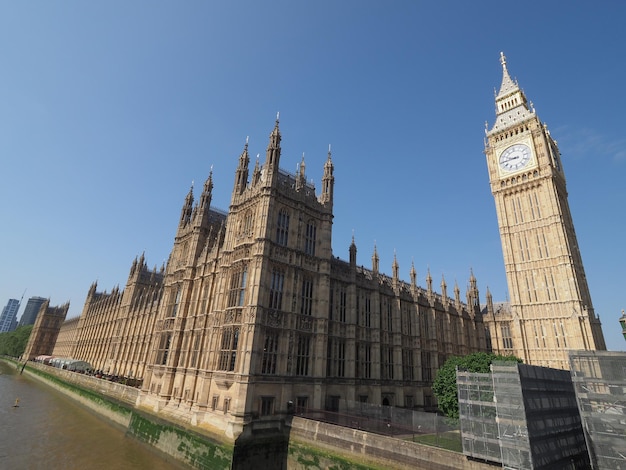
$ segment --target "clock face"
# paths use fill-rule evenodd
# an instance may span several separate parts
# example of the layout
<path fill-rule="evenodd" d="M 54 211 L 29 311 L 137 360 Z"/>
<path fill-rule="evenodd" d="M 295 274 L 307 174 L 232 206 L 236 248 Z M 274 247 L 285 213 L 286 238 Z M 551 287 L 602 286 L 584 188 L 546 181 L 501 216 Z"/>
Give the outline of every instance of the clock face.
<path fill-rule="evenodd" d="M 531 152 L 530 148 L 524 144 L 516 144 L 509 147 L 501 153 L 499 160 L 499 164 L 502 169 L 508 171 L 514 171 L 519 170 L 527 166 L 530 162 Z"/>

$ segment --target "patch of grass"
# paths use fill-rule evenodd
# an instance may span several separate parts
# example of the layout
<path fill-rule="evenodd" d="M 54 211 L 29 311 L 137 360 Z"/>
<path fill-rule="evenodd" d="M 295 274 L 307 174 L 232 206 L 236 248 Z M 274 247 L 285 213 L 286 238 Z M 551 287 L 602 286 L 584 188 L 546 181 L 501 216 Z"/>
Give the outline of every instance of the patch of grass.
<path fill-rule="evenodd" d="M 459 432 L 452 432 L 437 434 L 427 434 L 415 436 L 413 440 L 418 443 L 433 446 L 460 453 L 462 453 L 462 444 Z"/>

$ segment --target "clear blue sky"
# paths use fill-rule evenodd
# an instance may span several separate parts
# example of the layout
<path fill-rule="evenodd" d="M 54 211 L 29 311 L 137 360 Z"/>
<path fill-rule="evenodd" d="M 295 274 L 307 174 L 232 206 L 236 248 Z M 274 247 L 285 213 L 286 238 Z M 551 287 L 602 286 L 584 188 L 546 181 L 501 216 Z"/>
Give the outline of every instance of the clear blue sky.
<path fill-rule="evenodd" d="M 414 260 L 421 286 L 429 268 L 437 288 L 444 274 L 450 293 L 456 280 L 464 296 L 470 269 L 476 274 L 483 303 L 487 286 L 497 301 L 508 297 L 493 197 L 490 192 L 483 144 L 485 121 L 494 124 L 494 91 L 501 83 L 500 50 L 506 53 L 509 68 L 559 143 L 568 182 L 570 204 L 596 313 L 600 314 L 609 350 L 625 350 L 617 321 L 626 305 L 625 293 L 626 109 L 625 77 L 626 2 L 379 1 L 319 1 L 311 2 L 275 1 L 116 1 L 0 2 L 0 220 L 2 224 L 0 263 L 0 305 L 23 294 L 50 297 L 53 305 L 71 300 L 70 317 L 79 316 L 90 284 L 97 279 L 100 290 L 124 287 L 132 260 L 144 251 L 149 265 L 161 265 L 169 255 L 182 203 L 192 181 L 200 188 L 213 166 L 215 207 L 228 209 L 237 159 L 248 135 L 251 154 L 264 156 L 276 113 L 280 112 L 283 139 L 281 167 L 293 173 L 304 152 L 308 179 L 314 179 L 318 191 L 328 147 L 331 143 L 336 176 L 333 254 L 346 260 L 353 233 L 358 247 L 358 263 L 369 267 L 375 243 L 383 272 L 390 273 L 395 250 L 404 280 Z"/>

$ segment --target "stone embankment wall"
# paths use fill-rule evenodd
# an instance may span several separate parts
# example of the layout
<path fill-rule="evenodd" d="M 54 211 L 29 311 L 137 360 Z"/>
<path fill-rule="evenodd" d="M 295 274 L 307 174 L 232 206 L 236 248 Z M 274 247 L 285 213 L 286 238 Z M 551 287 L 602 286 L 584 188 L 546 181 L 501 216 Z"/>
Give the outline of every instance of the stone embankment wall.
<path fill-rule="evenodd" d="M 223 442 L 214 436 L 204 435 L 203 430 L 186 426 L 134 408 L 140 390 L 120 384 L 35 363 L 28 363 L 24 372 L 45 382 L 126 429 L 127 434 L 148 444 L 174 459 L 187 464 L 192 468 L 216 470 L 226 469 L 245 470 L 312 470 L 331 469 L 354 470 L 405 470 L 409 469 L 438 470 L 493 470 L 494 466 L 466 459 L 462 454 L 398 439 L 293 416 L 283 422 L 277 431 L 255 430 L 253 425 L 249 436 L 242 435 L 234 445 L 225 438 Z"/>
<path fill-rule="evenodd" d="M 494 470 L 493 466 L 481 462 L 468 460 L 463 454 L 399 439 L 297 417 L 293 416 L 289 441 L 290 462 L 295 463 L 288 468 L 296 470 L 334 468 L 384 469 L 405 470 L 411 469 L 436 470 Z M 362 461 L 357 466 L 347 467 L 341 466 L 341 456 L 352 461 Z"/>

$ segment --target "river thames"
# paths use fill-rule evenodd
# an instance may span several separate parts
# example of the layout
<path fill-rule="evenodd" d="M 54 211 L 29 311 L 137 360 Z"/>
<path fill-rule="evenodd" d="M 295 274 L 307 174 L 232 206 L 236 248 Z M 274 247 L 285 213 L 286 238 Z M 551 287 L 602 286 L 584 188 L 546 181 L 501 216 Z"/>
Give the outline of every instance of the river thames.
<path fill-rule="evenodd" d="M 98 416 L 59 392 L 16 370 L 13 365 L 0 361 L 0 469 L 24 470 L 39 469 L 54 470 L 105 469 L 109 470 L 126 469 L 142 469 L 159 470 L 188 468 L 162 455 L 136 440 L 125 435 L 125 430 Z"/>

